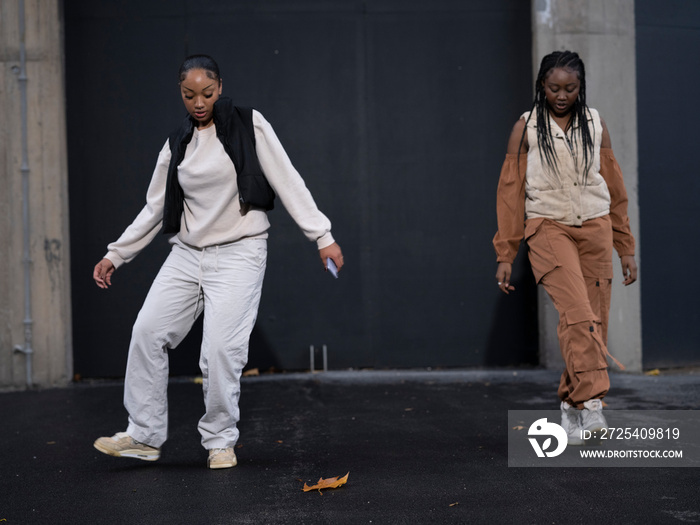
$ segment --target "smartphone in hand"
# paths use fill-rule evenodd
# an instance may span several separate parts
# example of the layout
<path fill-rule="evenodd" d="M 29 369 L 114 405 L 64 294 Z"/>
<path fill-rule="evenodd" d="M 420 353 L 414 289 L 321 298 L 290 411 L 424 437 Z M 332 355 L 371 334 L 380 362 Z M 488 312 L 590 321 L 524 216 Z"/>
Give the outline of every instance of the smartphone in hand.
<path fill-rule="evenodd" d="M 335 264 L 331 258 L 327 258 L 326 263 L 327 270 L 330 272 L 333 277 L 337 279 L 338 277 L 338 272 L 337 268 Z"/>

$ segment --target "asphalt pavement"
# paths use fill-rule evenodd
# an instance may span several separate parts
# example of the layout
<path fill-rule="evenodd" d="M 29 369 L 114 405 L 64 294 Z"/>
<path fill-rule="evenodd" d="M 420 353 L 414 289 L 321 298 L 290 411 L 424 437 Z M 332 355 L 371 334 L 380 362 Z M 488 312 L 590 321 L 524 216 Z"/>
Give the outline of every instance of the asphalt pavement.
<path fill-rule="evenodd" d="M 700 523 L 700 473 L 697 468 L 514 468 L 508 466 L 508 410 L 557 410 L 558 372 L 537 369 L 479 370 L 340 371 L 265 375 L 243 378 L 237 468 L 209 471 L 196 427 L 203 410 L 201 386 L 188 377 L 170 380 L 170 435 L 157 462 L 109 457 L 91 446 L 97 437 L 126 429 L 126 415 L 122 405 L 123 384 L 117 381 L 85 381 L 66 388 L 0 393 L 0 416 L 5 424 L 2 442 L 0 489 L 0 524 L 331 524 L 511 523 L 526 524 L 618 523 Z M 700 373 L 693 369 L 653 375 L 614 373 L 606 410 L 697 410 L 700 405 Z M 349 473 L 347 484 L 333 490 L 303 492 L 303 484 Z"/>

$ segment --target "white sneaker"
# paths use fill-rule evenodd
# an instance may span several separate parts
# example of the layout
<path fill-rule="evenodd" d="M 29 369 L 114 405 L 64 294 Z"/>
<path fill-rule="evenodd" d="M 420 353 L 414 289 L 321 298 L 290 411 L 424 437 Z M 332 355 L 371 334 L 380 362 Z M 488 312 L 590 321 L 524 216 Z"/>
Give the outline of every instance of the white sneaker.
<path fill-rule="evenodd" d="M 160 455 L 160 449 L 142 443 L 135 440 L 125 432 L 120 432 L 111 437 L 100 437 L 94 443 L 94 447 L 101 452 L 112 456 L 133 458 L 148 461 L 155 461 L 159 459 Z"/>
<path fill-rule="evenodd" d="M 602 412 L 603 408 L 601 399 L 593 399 L 588 401 L 584 402 L 584 407 L 581 411 L 581 424 L 583 429 L 599 435 L 601 431 L 608 428 L 607 422 Z"/>
<path fill-rule="evenodd" d="M 235 454 L 233 448 L 217 448 L 213 449 L 210 449 L 207 464 L 208 468 L 213 469 L 231 468 L 237 465 L 237 459 Z"/>
<path fill-rule="evenodd" d="M 581 435 L 582 426 L 581 425 L 581 411 L 563 401 L 562 400 L 561 405 L 562 422 L 561 425 L 567 434 L 568 445 L 583 445 L 584 441 Z"/>

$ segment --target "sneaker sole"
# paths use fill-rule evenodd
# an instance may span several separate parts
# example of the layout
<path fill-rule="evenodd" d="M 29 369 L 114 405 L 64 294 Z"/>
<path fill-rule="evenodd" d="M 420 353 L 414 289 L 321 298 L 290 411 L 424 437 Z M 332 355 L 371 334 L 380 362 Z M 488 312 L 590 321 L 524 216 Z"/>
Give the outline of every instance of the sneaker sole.
<path fill-rule="evenodd" d="M 150 454 L 134 449 L 122 451 L 117 451 L 104 446 L 96 441 L 93 446 L 99 451 L 105 454 L 115 457 L 121 457 L 132 458 L 147 461 L 154 461 L 159 460 L 160 454 Z"/>
<path fill-rule="evenodd" d="M 208 461 L 208 465 L 207 465 L 209 469 L 222 469 L 235 467 L 237 465 L 237 461 L 235 460 L 232 462 L 225 462 L 215 463 L 213 464 Z"/>

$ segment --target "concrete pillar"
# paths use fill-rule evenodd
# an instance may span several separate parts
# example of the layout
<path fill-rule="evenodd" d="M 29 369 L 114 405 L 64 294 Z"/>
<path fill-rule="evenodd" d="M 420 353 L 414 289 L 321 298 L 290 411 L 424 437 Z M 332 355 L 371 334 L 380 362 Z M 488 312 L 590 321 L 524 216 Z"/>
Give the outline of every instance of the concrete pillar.
<path fill-rule="evenodd" d="M 588 105 L 599 110 L 609 129 L 616 157 L 622 169 L 629 198 L 629 214 L 637 245 L 636 261 L 641 271 L 638 200 L 635 34 L 634 0 L 532 0 L 533 45 L 533 66 L 535 78 L 542 57 L 553 51 L 566 49 L 578 52 L 586 66 Z M 622 285 L 622 274 L 616 254 L 614 260 L 615 271 L 608 343 L 610 353 L 625 365 L 628 371 L 640 372 L 642 363 L 641 326 L 641 281 L 626 288 Z M 540 361 L 545 367 L 558 369 L 563 366 L 556 334 L 558 315 L 544 291 L 540 289 L 539 303 L 540 323 Z"/>
<path fill-rule="evenodd" d="M 30 257 L 32 339 L 32 384 L 39 387 L 60 386 L 67 384 L 72 378 L 72 359 L 66 135 L 64 100 L 62 10 L 60 0 L 24 0 L 27 91 Z M 25 355 L 13 351 L 16 345 L 25 346 L 25 296 L 23 254 L 22 185 L 22 123 L 20 107 L 20 0 L 0 0 L 0 139 L 0 300 L 0 388 L 25 388 L 27 384 L 27 362 Z"/>

